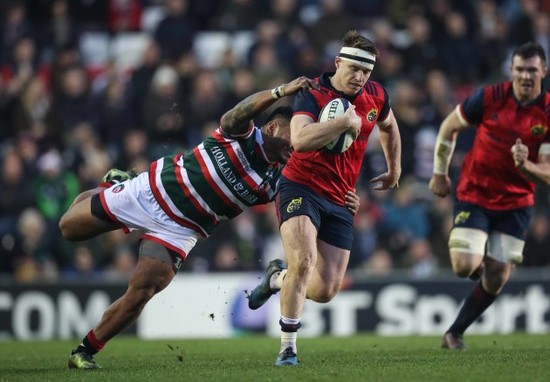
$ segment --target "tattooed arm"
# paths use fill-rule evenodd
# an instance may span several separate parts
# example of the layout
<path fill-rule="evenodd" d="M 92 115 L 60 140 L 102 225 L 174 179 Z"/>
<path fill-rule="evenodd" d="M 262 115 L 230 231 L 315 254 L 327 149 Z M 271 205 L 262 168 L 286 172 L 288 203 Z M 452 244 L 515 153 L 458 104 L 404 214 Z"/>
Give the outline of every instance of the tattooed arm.
<path fill-rule="evenodd" d="M 288 83 L 279 86 L 273 89 L 261 91 L 253 94 L 249 96 L 240 102 L 233 108 L 225 113 L 221 119 L 221 128 L 226 132 L 235 136 L 246 134 L 250 129 L 253 119 L 263 112 L 280 98 L 294 94 L 300 89 L 315 88 L 319 87 L 318 83 L 305 77 L 300 77 Z"/>

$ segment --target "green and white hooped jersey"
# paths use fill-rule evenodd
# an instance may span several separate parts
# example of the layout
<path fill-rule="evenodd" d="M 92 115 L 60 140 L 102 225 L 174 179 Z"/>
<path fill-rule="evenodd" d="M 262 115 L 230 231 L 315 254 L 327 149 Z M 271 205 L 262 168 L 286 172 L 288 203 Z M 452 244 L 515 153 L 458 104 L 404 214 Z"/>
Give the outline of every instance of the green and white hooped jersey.
<path fill-rule="evenodd" d="M 277 182 L 283 168 L 282 164 L 269 162 L 263 148 L 263 137 L 259 127 L 253 127 L 246 135 L 238 138 L 229 136 L 218 128 L 189 154 L 164 157 L 152 163 L 149 173 L 149 181 L 155 197 L 164 212 L 175 221 L 184 226 L 193 229 L 203 236 L 208 236 L 220 221 L 232 218 L 240 214 L 244 208 L 270 202 L 275 196 Z"/>

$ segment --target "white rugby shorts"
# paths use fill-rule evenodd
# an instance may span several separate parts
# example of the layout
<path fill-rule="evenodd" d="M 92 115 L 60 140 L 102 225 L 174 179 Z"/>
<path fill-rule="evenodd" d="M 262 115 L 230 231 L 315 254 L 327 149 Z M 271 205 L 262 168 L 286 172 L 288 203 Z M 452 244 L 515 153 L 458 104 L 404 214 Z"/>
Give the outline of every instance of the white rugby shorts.
<path fill-rule="evenodd" d="M 142 238 L 153 241 L 179 254 L 185 260 L 187 255 L 195 245 L 200 234 L 173 221 L 161 208 L 154 197 L 149 182 L 148 173 L 144 172 L 134 178 L 108 188 L 100 193 L 100 199 L 103 207 L 109 216 L 115 219 L 122 227 L 125 232 L 136 231 L 142 231 Z"/>

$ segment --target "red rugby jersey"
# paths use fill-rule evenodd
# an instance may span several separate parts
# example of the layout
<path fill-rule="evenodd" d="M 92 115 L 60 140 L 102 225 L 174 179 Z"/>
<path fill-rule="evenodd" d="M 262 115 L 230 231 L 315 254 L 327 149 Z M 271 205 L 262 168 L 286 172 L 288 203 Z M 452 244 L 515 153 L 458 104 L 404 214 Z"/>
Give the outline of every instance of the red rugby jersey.
<path fill-rule="evenodd" d="M 510 149 L 519 137 L 529 149 L 529 160 L 537 162 L 539 148 L 543 142 L 549 142 L 550 94 L 545 92 L 528 104 L 522 106 L 513 95 L 512 83 L 508 81 L 480 89 L 464 101 L 459 107 L 459 111 L 467 122 L 478 126 L 473 145 L 465 157 L 457 187 L 457 198 L 462 201 L 470 202 L 492 210 L 509 210 L 534 205 L 534 183 L 529 180 L 515 167 Z"/>
<path fill-rule="evenodd" d="M 350 97 L 332 87 L 329 78 L 335 73 L 324 73 L 319 77 L 315 79 L 321 86 L 319 90 L 312 89 L 302 90 L 296 95 L 294 105 L 294 114 L 307 114 L 316 122 L 322 107 L 335 98 L 346 98 L 356 106 L 356 112 L 361 118 L 363 123 L 360 134 L 347 151 L 340 154 L 330 154 L 322 148 L 316 151 L 299 153 L 295 151 L 283 170 L 283 176 L 295 182 L 306 185 L 315 191 L 332 201 L 341 205 L 345 204 L 345 193 L 349 190 L 353 190 L 357 181 L 361 167 L 369 136 L 378 120 L 384 121 L 389 115 L 390 109 L 389 99 L 385 89 L 378 83 L 368 80 L 363 89 L 354 97 Z"/>

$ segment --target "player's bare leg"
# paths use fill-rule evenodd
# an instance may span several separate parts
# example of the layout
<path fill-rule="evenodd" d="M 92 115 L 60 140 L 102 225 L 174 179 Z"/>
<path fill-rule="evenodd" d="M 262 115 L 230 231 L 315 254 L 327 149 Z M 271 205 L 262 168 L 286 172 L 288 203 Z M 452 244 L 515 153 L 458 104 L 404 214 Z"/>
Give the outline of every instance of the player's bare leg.
<path fill-rule="evenodd" d="M 78 241 L 90 239 L 102 233 L 118 229 L 121 227 L 113 222 L 106 222 L 94 216 L 91 211 L 91 197 L 88 197 L 83 200 L 71 206 L 60 219 L 59 227 L 64 238 L 70 241 Z"/>
<path fill-rule="evenodd" d="M 323 241 L 317 240 L 318 254 L 316 265 L 308 287 L 306 297 L 311 300 L 316 302 L 323 303 L 329 302 L 334 298 L 341 288 L 349 260 L 350 251 L 333 246 Z"/>
<path fill-rule="evenodd" d="M 101 320 L 94 330 L 95 336 L 99 341 L 104 343 L 111 339 L 131 324 L 138 318 L 148 301 L 155 295 L 169 285 L 175 275 L 171 265 L 154 258 L 148 257 L 140 257 L 137 264 L 136 268 L 131 277 L 128 288 L 125 294 L 111 305 L 105 312 Z"/>
<path fill-rule="evenodd" d="M 145 256 L 141 256 L 131 277 L 127 291 L 123 296 L 110 305 L 103 315 L 98 325 L 85 336 L 82 342 L 72 353 L 69 359 L 69 368 L 92 369 L 100 368 L 93 359 L 94 355 L 104 347 L 107 342 L 137 320 L 146 304 L 155 295 L 164 289 L 172 280 L 175 274 L 172 265 L 155 258 Z"/>
<path fill-rule="evenodd" d="M 457 251 L 451 250 L 450 253 L 450 257 L 452 268 L 455 274 L 460 277 L 463 278 L 469 277 L 480 267 L 483 262 L 484 255 L 483 253 L 475 254 Z"/>
<path fill-rule="evenodd" d="M 475 255 L 457 251 L 451 251 L 451 257 L 453 268 L 458 275 L 464 277 L 469 277 L 474 270 L 483 262 L 483 270 L 481 279 L 474 289 L 466 299 L 456 319 L 444 336 L 442 347 L 450 349 L 454 349 L 461 350 L 466 348 L 463 339 L 463 335 L 465 331 L 494 301 L 506 283 L 513 268 L 513 265 L 499 261 L 490 257 L 479 254 Z"/>
<path fill-rule="evenodd" d="M 296 344 L 297 332 L 299 328 L 308 286 L 313 275 L 317 257 L 317 250 L 316 239 L 317 231 L 308 216 L 296 216 L 283 223 L 280 229 L 283 240 L 288 267 L 281 290 L 280 304 L 281 308 L 281 350 L 276 364 L 280 366 L 287 365 L 291 366 L 298 364 L 296 355 L 297 349 Z"/>

